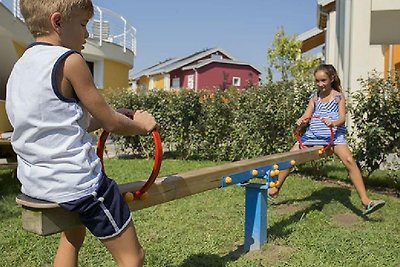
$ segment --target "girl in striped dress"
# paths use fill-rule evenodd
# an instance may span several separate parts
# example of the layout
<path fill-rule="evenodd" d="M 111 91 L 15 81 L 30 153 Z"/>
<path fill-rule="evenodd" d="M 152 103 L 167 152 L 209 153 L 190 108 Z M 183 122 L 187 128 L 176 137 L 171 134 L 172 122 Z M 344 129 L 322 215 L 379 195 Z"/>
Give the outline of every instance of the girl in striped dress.
<path fill-rule="evenodd" d="M 359 169 L 346 142 L 346 128 L 345 124 L 346 106 L 344 95 L 341 92 L 341 84 L 335 68 L 329 64 L 322 64 L 315 69 L 314 74 L 315 81 L 318 91 L 311 96 L 307 107 L 303 115 L 296 121 L 296 125 L 300 126 L 306 123 L 310 123 L 306 131 L 300 140 L 304 145 L 308 146 L 321 145 L 326 146 L 329 142 L 331 133 L 330 126 L 333 129 L 334 135 L 332 146 L 332 151 L 344 164 L 359 196 L 363 206 L 365 215 L 375 211 L 384 206 L 385 202 L 381 200 L 371 200 L 367 195 L 365 186 Z M 276 197 L 282 185 L 289 173 L 289 170 L 282 170 L 279 174 L 278 182 L 280 186 L 268 189 L 268 192 L 271 197 Z M 295 151 L 301 149 L 298 142 L 292 147 L 291 151 Z M 319 117 L 308 120 L 309 117 Z"/>

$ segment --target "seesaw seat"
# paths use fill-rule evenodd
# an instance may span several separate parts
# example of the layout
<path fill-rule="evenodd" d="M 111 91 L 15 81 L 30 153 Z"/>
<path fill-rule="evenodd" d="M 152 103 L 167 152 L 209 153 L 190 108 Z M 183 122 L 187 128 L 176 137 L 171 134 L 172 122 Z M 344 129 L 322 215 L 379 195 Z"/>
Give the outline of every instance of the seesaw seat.
<path fill-rule="evenodd" d="M 34 198 L 32 198 L 24 194 L 19 194 L 16 198 L 16 203 L 23 206 L 30 208 L 45 209 L 52 208 L 56 208 L 60 206 L 56 203 L 46 201 Z"/>
<path fill-rule="evenodd" d="M 22 225 L 25 230 L 44 236 L 52 234 L 60 231 L 60 229 L 64 229 L 63 230 L 71 228 L 81 224 L 78 214 L 66 210 L 60 207 L 57 203 L 49 202 L 33 198 L 30 197 L 24 194 L 19 194 L 16 198 L 16 203 L 23 207 L 22 212 Z"/>

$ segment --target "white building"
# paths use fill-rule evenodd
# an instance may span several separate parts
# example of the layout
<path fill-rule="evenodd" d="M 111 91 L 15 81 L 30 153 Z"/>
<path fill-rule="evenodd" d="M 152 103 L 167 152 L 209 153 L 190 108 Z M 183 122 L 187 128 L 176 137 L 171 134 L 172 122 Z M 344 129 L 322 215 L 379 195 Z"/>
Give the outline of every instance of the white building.
<path fill-rule="evenodd" d="M 89 37 L 82 53 L 86 60 L 93 74 L 96 86 L 99 88 L 128 88 L 129 70 L 133 68 L 136 51 L 136 29 L 127 22 L 126 19 L 110 10 L 96 6 L 94 6 L 94 17 L 90 20 L 88 25 Z M 0 99 L 5 99 L 5 86 L 12 68 L 14 64 L 23 53 L 28 45 L 34 41 L 33 37 L 28 30 L 19 11 L 19 0 L 2 0 L 0 3 L 0 60 L 1 64 L 0 73 Z"/>
<path fill-rule="evenodd" d="M 302 34 L 298 37 L 303 41 L 302 51 L 305 52 L 323 44 L 324 46 L 325 62 L 335 66 L 341 79 L 344 90 L 348 90 L 352 93 L 360 88 L 358 78 L 367 78 L 369 73 L 374 70 L 386 77 L 388 73 L 396 70 L 400 72 L 400 0 L 317 0 L 317 27 Z M 351 126 L 350 118 L 348 118 L 348 122 Z"/>

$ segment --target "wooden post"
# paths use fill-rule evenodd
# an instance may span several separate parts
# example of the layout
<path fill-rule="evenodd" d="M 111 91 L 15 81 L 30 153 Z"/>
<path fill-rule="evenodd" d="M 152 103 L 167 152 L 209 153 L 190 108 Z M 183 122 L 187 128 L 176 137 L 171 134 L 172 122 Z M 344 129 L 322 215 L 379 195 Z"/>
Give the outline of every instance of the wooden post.
<path fill-rule="evenodd" d="M 217 188 L 221 186 L 221 178 L 230 174 L 241 172 L 284 161 L 295 161 L 297 165 L 320 158 L 319 147 L 314 147 L 297 151 L 275 154 L 258 158 L 239 161 L 212 167 L 205 168 L 167 176 L 156 179 L 153 185 L 148 189 L 149 197 L 145 200 L 136 200 L 129 204 L 130 210 L 134 211 L 206 191 Z M 23 225 L 25 230 L 42 235 L 47 235 L 63 231 L 63 230 L 77 226 L 80 224 L 77 214 L 65 211 L 56 204 L 52 203 L 35 200 L 25 196 L 19 195 L 15 201 L 23 207 L 22 213 Z M 119 185 L 121 193 L 139 190 L 146 181 L 138 181 Z"/>

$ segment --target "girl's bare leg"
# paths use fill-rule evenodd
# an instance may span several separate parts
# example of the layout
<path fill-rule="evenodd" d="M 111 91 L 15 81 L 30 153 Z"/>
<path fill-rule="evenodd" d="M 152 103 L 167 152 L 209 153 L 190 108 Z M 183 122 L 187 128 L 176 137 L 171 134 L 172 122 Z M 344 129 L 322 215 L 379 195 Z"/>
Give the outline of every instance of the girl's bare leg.
<path fill-rule="evenodd" d="M 339 158 L 343 163 L 347 169 L 350 178 L 359 196 L 361 201 L 364 206 L 367 206 L 370 201 L 370 200 L 367 195 L 366 189 L 363 180 L 360 169 L 358 168 L 357 164 L 352 155 L 352 153 L 349 148 L 347 144 L 337 144 L 339 145 L 335 145 L 333 150 L 334 152 Z"/>
<path fill-rule="evenodd" d="M 54 261 L 54 266 L 57 267 L 63 266 L 64 267 L 74 267 L 78 266 L 78 256 L 80 248 L 83 243 L 85 237 L 86 229 L 83 225 L 69 230 L 65 231 L 61 233 L 59 245 Z"/>
<path fill-rule="evenodd" d="M 278 187 L 273 187 L 268 189 L 268 194 L 273 197 L 274 197 L 278 196 L 280 188 L 283 184 L 286 178 L 289 174 L 290 173 L 290 169 L 280 170 L 278 177 L 279 185 Z M 296 151 L 300 149 L 298 144 L 296 144 L 290 149 L 291 153 L 292 151 Z"/>
<path fill-rule="evenodd" d="M 144 260 L 144 251 L 140 244 L 132 221 L 130 223 L 122 233 L 116 237 L 105 240 L 101 240 L 106 247 L 111 253 L 113 257 L 116 262 L 118 267 L 138 267 L 143 266 Z"/>

